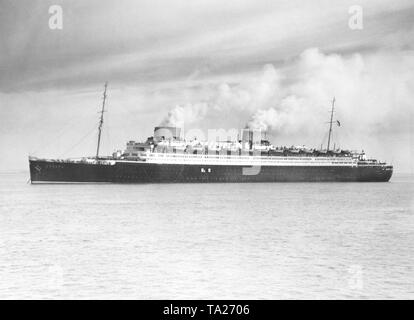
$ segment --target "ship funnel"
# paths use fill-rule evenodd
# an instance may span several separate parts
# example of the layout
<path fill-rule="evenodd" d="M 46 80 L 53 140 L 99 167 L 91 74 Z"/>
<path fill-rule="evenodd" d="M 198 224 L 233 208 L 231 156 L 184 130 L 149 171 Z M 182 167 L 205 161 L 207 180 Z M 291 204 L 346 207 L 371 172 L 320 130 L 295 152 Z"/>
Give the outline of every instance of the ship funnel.
<path fill-rule="evenodd" d="M 181 128 L 176 127 L 164 126 L 159 126 L 154 128 L 154 141 L 157 142 L 164 140 L 179 140 L 181 136 Z"/>
<path fill-rule="evenodd" d="M 261 143 L 263 132 L 259 129 L 254 129 L 246 128 L 242 130 L 242 145 L 244 149 L 252 149 L 254 144 L 259 144 Z"/>

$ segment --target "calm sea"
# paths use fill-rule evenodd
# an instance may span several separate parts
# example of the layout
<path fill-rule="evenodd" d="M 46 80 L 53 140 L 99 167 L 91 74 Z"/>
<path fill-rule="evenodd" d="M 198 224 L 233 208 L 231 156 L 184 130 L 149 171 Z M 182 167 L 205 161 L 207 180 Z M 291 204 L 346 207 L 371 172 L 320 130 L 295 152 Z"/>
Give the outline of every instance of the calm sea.
<path fill-rule="evenodd" d="M 197 299 L 362 298 L 414 298 L 414 180 L 409 176 L 395 175 L 389 183 L 296 183 L 230 184 L 58 185 L 27 185 L 28 173 L 0 174 L 0 298 L 80 298 Z"/>

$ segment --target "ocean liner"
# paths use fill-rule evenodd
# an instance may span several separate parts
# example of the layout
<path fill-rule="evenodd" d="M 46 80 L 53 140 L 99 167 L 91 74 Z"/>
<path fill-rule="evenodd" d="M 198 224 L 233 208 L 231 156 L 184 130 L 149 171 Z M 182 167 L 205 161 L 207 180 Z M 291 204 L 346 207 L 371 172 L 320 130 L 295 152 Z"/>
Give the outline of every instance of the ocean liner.
<path fill-rule="evenodd" d="M 99 152 L 104 116 L 107 85 L 106 83 L 99 123 L 96 156 L 66 159 L 45 159 L 29 156 L 30 176 L 31 183 L 142 183 L 175 183 L 241 182 L 385 182 L 390 180 L 394 168 L 387 163 L 367 158 L 364 152 L 354 152 L 331 147 L 331 138 L 335 99 L 332 102 L 328 140 L 326 149 L 314 149 L 296 146 L 288 147 L 275 147 L 259 131 L 246 128 L 241 131 L 241 138 L 234 141 L 214 142 L 206 142 L 197 140 L 187 141 L 181 137 L 181 128 L 161 126 L 155 127 L 154 135 L 143 142 L 128 141 L 124 151 L 116 151 L 110 156 L 100 156 Z"/>

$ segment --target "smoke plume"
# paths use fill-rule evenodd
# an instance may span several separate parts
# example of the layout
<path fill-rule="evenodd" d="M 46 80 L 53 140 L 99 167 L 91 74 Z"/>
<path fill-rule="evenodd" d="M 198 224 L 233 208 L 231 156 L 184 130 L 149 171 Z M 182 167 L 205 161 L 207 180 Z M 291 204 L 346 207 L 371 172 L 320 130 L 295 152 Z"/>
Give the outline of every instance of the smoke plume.
<path fill-rule="evenodd" d="M 201 103 L 181 105 L 177 105 L 172 109 L 168 113 L 161 123 L 162 126 L 182 127 L 186 124 L 190 124 L 203 119 L 206 115 L 208 108 L 208 103 L 202 102 Z"/>

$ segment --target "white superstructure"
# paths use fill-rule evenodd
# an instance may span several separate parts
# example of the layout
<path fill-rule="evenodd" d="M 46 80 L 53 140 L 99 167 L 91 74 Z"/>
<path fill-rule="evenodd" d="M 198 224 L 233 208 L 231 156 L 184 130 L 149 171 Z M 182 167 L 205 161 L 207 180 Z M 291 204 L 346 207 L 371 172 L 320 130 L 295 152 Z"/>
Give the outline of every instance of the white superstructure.
<path fill-rule="evenodd" d="M 139 157 L 140 160 L 148 163 L 167 164 L 191 164 L 228 165 L 257 166 L 358 166 L 358 158 L 348 157 L 311 157 L 307 156 L 303 157 L 298 156 L 292 157 L 274 156 L 222 155 L 200 154 L 182 154 L 148 152 Z"/>

